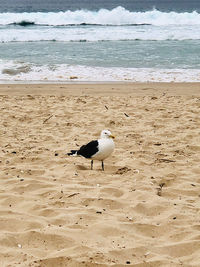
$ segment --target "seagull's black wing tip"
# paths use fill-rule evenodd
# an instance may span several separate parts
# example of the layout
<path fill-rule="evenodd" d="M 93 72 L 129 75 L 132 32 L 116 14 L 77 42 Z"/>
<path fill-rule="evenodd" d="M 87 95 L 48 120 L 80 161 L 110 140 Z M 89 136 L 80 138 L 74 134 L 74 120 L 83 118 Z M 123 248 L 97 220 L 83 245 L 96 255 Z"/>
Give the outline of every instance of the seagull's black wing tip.
<path fill-rule="evenodd" d="M 66 155 L 71 156 L 77 153 L 77 150 L 70 150 L 72 151 L 66 154 Z"/>

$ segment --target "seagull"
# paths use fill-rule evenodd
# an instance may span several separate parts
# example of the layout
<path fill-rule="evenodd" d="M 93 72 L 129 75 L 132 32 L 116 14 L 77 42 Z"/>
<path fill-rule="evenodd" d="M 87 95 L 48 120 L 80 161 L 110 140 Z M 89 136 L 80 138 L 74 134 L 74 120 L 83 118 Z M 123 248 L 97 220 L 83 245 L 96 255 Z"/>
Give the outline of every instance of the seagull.
<path fill-rule="evenodd" d="M 114 150 L 115 145 L 113 139 L 115 138 L 111 133 L 109 130 L 104 130 L 101 132 L 100 139 L 90 141 L 88 144 L 81 146 L 79 150 L 71 150 L 71 152 L 69 153 L 67 153 L 67 155 L 72 156 L 81 156 L 86 158 L 91 159 L 91 171 L 93 168 L 93 160 L 98 160 L 102 162 L 102 169 L 104 172 L 104 162 L 103 162 L 106 158 L 110 156 L 110 155 Z"/>

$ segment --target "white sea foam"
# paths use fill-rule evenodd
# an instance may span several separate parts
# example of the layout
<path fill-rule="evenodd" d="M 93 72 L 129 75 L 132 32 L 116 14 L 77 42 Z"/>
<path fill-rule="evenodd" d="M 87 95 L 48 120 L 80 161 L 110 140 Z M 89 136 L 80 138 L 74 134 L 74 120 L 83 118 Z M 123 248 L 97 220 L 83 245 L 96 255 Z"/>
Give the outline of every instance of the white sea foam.
<path fill-rule="evenodd" d="M 37 66 L 32 64 L 26 64 L 18 63 L 10 61 L 1 61 L 0 68 L 0 82 L 23 81 L 41 81 L 45 82 L 56 81 L 64 82 L 73 81 L 120 81 L 143 82 L 200 82 L 200 70 L 194 69 L 170 69 L 130 68 L 109 68 L 97 67 L 77 66 L 62 64 L 63 65 L 51 66 L 45 65 L 41 66 Z M 17 73 L 16 75 L 12 75 L 9 73 Z M 24 69 L 29 71 L 23 71 Z"/>
<path fill-rule="evenodd" d="M 78 24 L 87 23 L 85 24 L 116 25 L 144 24 L 150 24 L 158 26 L 161 25 L 200 25 L 200 15 L 198 12 L 194 11 L 190 13 L 188 12 L 181 13 L 171 12 L 162 12 L 157 10 L 153 10 L 144 12 L 131 12 L 120 6 L 118 6 L 112 10 L 102 9 L 98 11 L 81 10 L 61 12 L 52 12 L 44 13 L 40 12 L 32 13 L 0 13 L 0 24 L 5 25 L 24 22 L 24 21 L 42 25 L 52 25 L 56 26 L 63 25 Z"/>
<path fill-rule="evenodd" d="M 23 42 L 46 41 L 53 41 L 74 42 L 87 41 L 91 42 L 98 41 L 139 40 L 154 40 L 158 41 L 165 40 L 200 40 L 200 27 L 189 26 L 185 25 L 181 26 L 172 25 L 167 27 L 165 26 L 122 26 L 114 27 L 116 26 L 102 27 L 104 26 L 98 27 L 93 26 L 83 27 L 55 28 L 45 27 L 37 27 L 13 29 L 14 28 L 7 28 L 1 29 L 0 39 L 0 43 L 13 42 Z"/>

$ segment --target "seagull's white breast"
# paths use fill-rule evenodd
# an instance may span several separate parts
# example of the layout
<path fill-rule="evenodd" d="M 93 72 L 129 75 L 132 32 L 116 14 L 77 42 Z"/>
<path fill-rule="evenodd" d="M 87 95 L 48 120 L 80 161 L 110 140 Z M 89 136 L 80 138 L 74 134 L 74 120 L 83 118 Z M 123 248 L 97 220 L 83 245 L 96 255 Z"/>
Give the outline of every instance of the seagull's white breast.
<path fill-rule="evenodd" d="M 110 138 L 103 138 L 98 140 L 98 152 L 92 156 L 92 159 L 101 160 L 103 160 L 107 158 L 114 150 L 115 145 L 114 144 L 113 140 Z"/>

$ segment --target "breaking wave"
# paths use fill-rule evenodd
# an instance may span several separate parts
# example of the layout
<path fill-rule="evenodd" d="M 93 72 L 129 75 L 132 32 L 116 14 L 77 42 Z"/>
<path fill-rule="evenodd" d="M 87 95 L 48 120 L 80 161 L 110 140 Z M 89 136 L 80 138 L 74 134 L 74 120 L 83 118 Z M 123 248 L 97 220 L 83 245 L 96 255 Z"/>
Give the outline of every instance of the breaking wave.
<path fill-rule="evenodd" d="M 143 24 L 160 25 L 200 25 L 200 15 L 198 12 L 194 11 L 190 13 L 188 12 L 181 13 L 173 12 L 162 12 L 157 10 L 153 10 L 144 12 L 132 12 L 120 6 L 119 6 L 111 10 L 101 9 L 98 11 L 81 10 L 60 12 L 52 12 L 44 13 L 40 12 L 30 13 L 0 13 L 0 25 L 5 25 L 16 24 L 21 26 L 40 25 L 58 26 L 75 25 L 91 24 L 102 25 L 139 25 Z"/>

